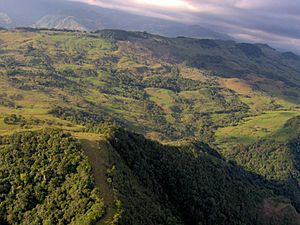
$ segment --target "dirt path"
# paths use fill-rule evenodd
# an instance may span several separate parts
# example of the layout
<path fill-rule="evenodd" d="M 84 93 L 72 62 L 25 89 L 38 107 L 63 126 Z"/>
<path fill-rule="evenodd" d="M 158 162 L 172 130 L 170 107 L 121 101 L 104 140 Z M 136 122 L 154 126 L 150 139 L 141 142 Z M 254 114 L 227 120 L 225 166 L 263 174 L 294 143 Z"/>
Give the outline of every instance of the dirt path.
<path fill-rule="evenodd" d="M 85 133 L 76 135 L 79 140 L 80 140 L 82 147 L 92 166 L 95 182 L 97 186 L 100 190 L 101 196 L 105 202 L 106 208 L 106 215 L 96 224 L 101 225 L 110 224 L 116 211 L 114 205 L 114 195 L 112 189 L 107 181 L 106 172 L 108 168 L 109 157 L 108 150 L 110 147 L 109 143 L 108 143 L 99 136 L 94 135 L 90 134 L 83 134 Z"/>

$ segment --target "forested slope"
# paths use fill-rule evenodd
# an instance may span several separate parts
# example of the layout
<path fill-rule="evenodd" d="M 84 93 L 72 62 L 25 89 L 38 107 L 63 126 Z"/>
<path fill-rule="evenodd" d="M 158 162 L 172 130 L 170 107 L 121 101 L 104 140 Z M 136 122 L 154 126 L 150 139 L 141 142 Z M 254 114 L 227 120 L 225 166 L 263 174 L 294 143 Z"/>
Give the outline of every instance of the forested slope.
<path fill-rule="evenodd" d="M 274 182 L 268 182 L 264 178 L 252 173 L 247 172 L 232 162 L 226 162 L 220 155 L 203 143 L 197 143 L 183 144 L 178 147 L 174 146 L 162 145 L 157 142 L 147 140 L 142 136 L 119 129 L 109 139 L 113 148 L 112 155 L 113 168 L 108 172 L 113 185 L 118 192 L 124 210 L 120 220 L 120 224 L 220 224 L 300 224 L 300 216 L 287 200 L 280 196 L 289 196 Z"/>
<path fill-rule="evenodd" d="M 275 183 L 269 182 L 255 174 L 247 172 L 232 162 L 226 162 L 219 154 L 203 143 L 194 143 L 177 146 L 169 146 L 145 139 L 143 136 L 120 129 L 107 128 L 106 141 L 103 134 L 80 133 L 75 135 L 95 136 L 95 146 L 84 144 L 98 161 L 92 160 L 91 165 L 97 167 L 96 163 L 101 163 L 105 166 L 94 175 L 96 179 L 100 176 L 107 177 L 107 181 L 103 180 L 96 185 L 92 176 L 91 168 L 77 141 L 68 134 L 57 130 L 37 132 L 27 132 L 1 137 L 1 224 L 97 224 L 166 224 L 250 224 L 273 225 L 282 224 L 291 225 L 300 224 L 300 216 L 295 210 L 288 199 L 289 195 L 277 187 Z M 113 201 L 104 196 L 112 194 L 113 192 Z"/>

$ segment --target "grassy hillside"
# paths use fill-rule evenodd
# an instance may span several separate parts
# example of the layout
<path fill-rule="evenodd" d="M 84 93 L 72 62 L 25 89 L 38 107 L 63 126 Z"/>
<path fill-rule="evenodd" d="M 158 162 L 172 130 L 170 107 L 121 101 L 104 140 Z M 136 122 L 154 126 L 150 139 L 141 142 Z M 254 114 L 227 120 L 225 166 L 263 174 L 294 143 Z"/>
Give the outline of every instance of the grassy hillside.
<path fill-rule="evenodd" d="M 99 188 L 104 214 L 97 214 L 97 220 L 101 225 L 115 221 L 124 224 L 299 224 L 296 210 L 300 211 L 299 139 L 300 93 L 300 58 L 291 53 L 280 53 L 268 46 L 259 44 L 253 45 L 228 41 L 202 40 L 186 38 L 169 38 L 137 32 L 128 32 L 117 30 L 106 30 L 93 33 L 27 29 L 0 30 L 0 136 L 10 136 L 17 132 L 34 135 L 41 130 L 52 128 L 72 133 L 79 141 L 94 170 L 88 170 L 89 177 L 94 176 L 95 184 Z M 6 223 L 20 222 L 27 212 L 34 208 L 25 209 L 17 217 L 10 211 L 1 212 Z M 123 127 L 151 139 L 177 146 L 167 146 L 145 139 L 141 136 L 118 129 L 112 133 L 118 127 Z M 70 217 L 63 225 L 76 218 Z M 86 164 L 86 158 L 78 159 Z M 14 204 L 9 195 L 9 204 Z M 289 218 L 293 218 L 292 222 L 285 222 Z M 29 146 L 26 151 L 36 147 Z M 232 194 L 233 189 L 238 195 Z M 201 143 L 206 142 L 210 147 Z"/>
<path fill-rule="evenodd" d="M 271 111 L 275 114 L 279 111 L 287 110 L 291 112 L 286 120 L 298 114 L 298 76 L 294 67 L 286 65 L 286 60 L 293 66 L 296 60 L 287 60 L 279 53 L 264 46 L 260 47 L 262 53 L 258 56 L 249 56 L 241 50 L 241 46 L 232 42 L 225 42 L 179 38 L 171 39 L 140 33 L 129 33 L 121 31 L 104 31 L 98 34 L 71 33 L 50 31 L 40 31 L 30 32 L 22 30 L 1 31 L 2 48 L 1 59 L 1 109 L 2 115 L 17 114 L 27 116 L 71 126 L 65 122 L 53 117 L 57 117 L 69 120 L 74 125 L 88 122 L 81 118 L 71 118 L 67 112 L 76 111 L 75 117 L 80 117 L 79 112 L 88 113 L 95 121 L 108 120 L 124 125 L 149 137 L 162 140 L 171 140 L 191 136 L 204 139 L 211 142 L 214 138 L 214 132 L 219 127 L 225 127 L 239 123 L 242 119 L 251 116 L 260 116 L 261 113 Z M 215 55 L 223 54 L 231 62 L 220 61 L 217 66 L 224 68 L 229 66 L 235 80 L 223 76 L 230 76 L 223 71 L 217 71 L 214 60 L 210 59 L 207 54 Z M 273 77 L 260 70 L 258 60 L 266 61 L 264 68 L 272 71 Z M 189 61 L 201 56 L 198 61 L 208 66 L 195 65 Z M 242 73 L 237 67 L 238 62 L 240 67 L 250 69 Z M 290 76 L 280 77 L 283 69 Z M 270 60 L 276 56 L 277 60 L 276 65 L 280 70 L 275 68 L 275 62 Z M 269 89 L 270 84 L 279 88 Z M 4 131 L 7 129 L 3 124 L 0 128 Z"/>

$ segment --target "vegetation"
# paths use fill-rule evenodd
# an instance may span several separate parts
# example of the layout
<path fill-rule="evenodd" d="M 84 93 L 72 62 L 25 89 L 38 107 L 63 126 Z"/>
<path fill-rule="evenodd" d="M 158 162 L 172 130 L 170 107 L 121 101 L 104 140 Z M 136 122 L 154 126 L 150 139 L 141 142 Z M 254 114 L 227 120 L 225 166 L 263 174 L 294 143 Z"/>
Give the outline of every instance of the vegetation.
<path fill-rule="evenodd" d="M 279 185 L 289 196 L 293 201 L 295 206 L 299 209 L 300 203 L 300 196 L 299 187 L 300 183 L 299 158 L 299 136 L 300 138 L 299 127 L 300 121 L 299 116 L 287 121 L 278 133 L 262 138 L 247 145 L 238 145 L 227 152 L 227 156 L 234 159 L 239 163 L 249 170 L 262 175 L 269 180 L 276 181 Z M 288 136 L 287 140 L 281 136 Z"/>
<path fill-rule="evenodd" d="M 299 224 L 300 199 L 299 134 L 300 98 L 299 57 L 290 53 L 283 54 L 265 45 L 239 44 L 231 41 L 201 40 L 181 37 L 177 38 L 167 38 L 142 32 L 132 32 L 108 30 L 93 33 L 25 28 L 0 31 L 0 119 L 1 151 L 0 195 L 1 201 L 0 224 L 39 224 L 42 220 L 52 224 L 93 224 L 98 221 L 102 224 L 247 224 Z M 78 144 L 66 131 L 80 139 L 89 160 L 85 158 Z M 101 160 L 101 166 L 94 166 L 93 156 Z M 100 168 L 97 173 L 91 171 L 90 162 L 94 168 Z M 81 136 L 93 137 L 88 143 Z M 124 131 L 121 126 L 140 135 Z M 162 143 L 146 140 L 141 135 Z M 98 183 L 94 184 L 92 176 L 97 178 Z M 270 212 L 277 216 L 270 218 Z M 293 222 L 285 222 L 291 217 Z"/>
<path fill-rule="evenodd" d="M 288 215 L 282 212 L 277 221 L 273 220 L 272 216 L 266 216 L 266 212 L 262 209 L 264 200 L 271 198 L 274 194 L 279 192 L 276 184 L 268 182 L 256 175 L 245 171 L 232 162 L 225 162 L 220 155 L 203 143 L 194 143 L 178 147 L 162 145 L 156 142 L 150 141 L 141 136 L 118 129 L 109 140 L 114 149 L 112 155 L 114 166 L 109 172 L 112 182 L 120 197 L 124 211 L 120 220 L 120 224 L 218 224 L 288 224 L 299 223 L 298 213 Z M 279 198 L 274 203 L 269 210 L 275 213 L 277 204 L 288 208 L 291 203 Z M 288 195 L 282 191 L 281 194 Z"/>
<path fill-rule="evenodd" d="M 192 64 L 185 62 L 182 58 L 195 58 L 193 54 L 199 54 L 203 52 L 218 55 L 221 47 L 226 52 L 231 46 L 226 42 L 180 38 L 170 39 L 143 33 L 131 33 L 123 31 L 106 31 L 90 34 L 49 30 L 18 29 L 10 31 L 2 31 L 0 38 L 3 43 L 3 51 L 0 56 L 0 68 L 3 93 L 0 98 L 0 103 L 1 110 L 8 114 L 30 115 L 35 114 L 40 119 L 56 120 L 53 116 L 70 122 L 75 125 L 107 121 L 128 127 L 149 137 L 164 140 L 173 140 L 192 136 L 211 143 L 214 141 L 214 134 L 217 128 L 237 124 L 244 118 L 250 116 L 254 113 L 261 113 L 267 110 L 272 111 L 289 109 L 292 113 L 288 119 L 295 115 L 297 86 L 289 81 L 286 88 L 280 88 L 281 93 L 274 93 L 266 86 L 271 82 L 277 85 L 277 77 L 272 80 L 263 74 L 258 75 L 252 80 L 240 78 L 233 85 L 228 78 L 221 78 L 213 66 L 210 72 L 206 69 L 191 68 Z M 248 93 L 241 92 L 238 84 L 248 88 Z M 238 62 L 243 63 L 250 60 L 242 57 Z M 232 52 L 229 58 L 237 57 Z M 160 46 L 160 51 L 155 47 Z"/>
<path fill-rule="evenodd" d="M 93 224 L 101 218 L 105 211 L 105 207 L 98 190 L 95 186 L 91 173 L 91 168 L 86 158 L 83 154 L 76 140 L 69 135 L 59 131 L 55 131 L 29 132 L 21 133 L 10 136 L 0 138 L 0 160 L 1 164 L 0 177 L 0 196 L 1 201 L 0 220 L 0 224 Z"/>

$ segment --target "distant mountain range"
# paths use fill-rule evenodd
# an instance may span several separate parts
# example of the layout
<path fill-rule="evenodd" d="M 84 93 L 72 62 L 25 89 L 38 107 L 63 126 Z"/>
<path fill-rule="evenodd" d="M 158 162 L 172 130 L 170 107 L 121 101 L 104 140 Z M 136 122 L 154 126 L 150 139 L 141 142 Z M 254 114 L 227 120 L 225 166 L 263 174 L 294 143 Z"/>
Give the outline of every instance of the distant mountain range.
<path fill-rule="evenodd" d="M 146 31 L 150 33 L 158 34 L 171 37 L 181 36 L 201 38 L 221 39 L 224 40 L 232 39 L 231 37 L 223 33 L 216 32 L 207 28 L 196 25 L 190 25 L 173 21 L 136 15 L 120 11 L 93 6 L 82 3 L 63 0 L 9 0 L 0 0 L 0 26 L 8 28 L 24 26 L 28 27 L 66 29 L 73 30 L 82 30 L 93 31 L 103 29 L 121 29 L 135 31 Z"/>
<path fill-rule="evenodd" d="M 71 16 L 50 15 L 47 15 L 42 18 L 33 25 L 33 27 L 38 28 L 48 28 L 63 29 L 74 30 L 83 31 L 87 31 L 87 30 L 84 26 L 77 22 L 75 17 Z"/>

